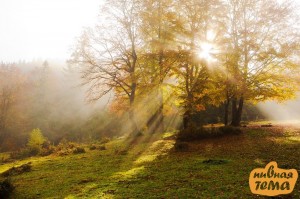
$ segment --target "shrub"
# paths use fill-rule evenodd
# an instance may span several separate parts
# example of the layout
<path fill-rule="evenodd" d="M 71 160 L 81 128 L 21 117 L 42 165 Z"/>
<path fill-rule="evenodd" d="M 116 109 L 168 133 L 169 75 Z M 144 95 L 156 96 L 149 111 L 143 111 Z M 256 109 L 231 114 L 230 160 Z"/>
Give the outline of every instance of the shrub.
<path fill-rule="evenodd" d="M 77 146 L 78 145 L 72 142 L 68 142 L 64 137 L 64 140 L 63 138 L 55 149 L 55 153 L 60 156 L 69 155 L 67 154 L 72 154 L 76 148 Z"/>
<path fill-rule="evenodd" d="M 28 148 L 24 149 L 21 149 L 17 151 L 12 152 L 10 153 L 10 157 L 13 159 L 21 159 L 26 158 L 30 156 L 30 152 Z"/>
<path fill-rule="evenodd" d="M 43 150 L 44 149 L 48 149 L 52 147 L 53 147 L 49 141 L 47 140 L 45 140 L 42 145 Z"/>
<path fill-rule="evenodd" d="M 37 155 L 41 152 L 43 144 L 46 140 L 46 139 L 42 134 L 41 130 L 37 128 L 31 131 L 29 140 L 28 141 L 27 146 L 29 150 L 29 155 Z"/>
<path fill-rule="evenodd" d="M 86 152 L 84 148 L 82 147 L 76 147 L 73 151 L 74 155 L 75 154 L 85 153 Z"/>
<path fill-rule="evenodd" d="M 106 137 L 102 137 L 100 141 L 100 144 L 104 144 L 109 142 L 110 140 L 110 138 Z"/>
<path fill-rule="evenodd" d="M 183 152 L 188 151 L 189 147 L 188 143 L 184 142 L 176 142 L 174 146 L 175 151 L 179 152 Z"/>
<path fill-rule="evenodd" d="M 200 139 L 208 136 L 209 135 L 209 131 L 206 129 L 202 127 L 197 128 L 195 127 L 189 127 L 189 128 L 181 130 L 178 135 L 178 140 L 185 141 L 191 141 Z"/>
<path fill-rule="evenodd" d="M 41 156 L 47 156 L 55 152 L 55 148 L 56 147 L 52 146 L 48 148 L 43 148 L 41 152 L 40 153 Z"/>
<path fill-rule="evenodd" d="M 97 150 L 95 149 L 102 150 L 106 150 L 106 149 L 105 145 L 94 145 L 94 144 L 90 146 L 89 149 L 92 150 Z"/>
<path fill-rule="evenodd" d="M 29 148 L 28 151 L 28 156 L 35 156 L 39 154 L 40 154 L 41 150 L 41 148 L 37 146 L 33 146 Z"/>
<path fill-rule="evenodd" d="M 106 149 L 105 145 L 101 145 L 100 147 L 99 145 L 99 150 L 106 150 Z"/>
<path fill-rule="evenodd" d="M 89 148 L 90 150 L 94 150 L 98 148 L 94 145 L 91 145 Z"/>
<path fill-rule="evenodd" d="M 55 148 L 54 145 L 52 145 L 47 139 L 42 145 L 42 150 L 40 151 L 40 155 L 43 156 L 47 156 L 55 152 Z"/>
<path fill-rule="evenodd" d="M 31 162 L 27 163 L 17 167 L 13 167 L 2 173 L 1 176 L 7 177 L 9 176 L 22 174 L 22 173 L 31 171 Z"/>
<path fill-rule="evenodd" d="M 181 141 L 190 141 L 197 140 L 205 138 L 214 137 L 218 137 L 220 136 L 234 134 L 234 135 L 239 134 L 242 132 L 240 128 L 236 127 L 229 126 L 225 126 L 223 127 L 215 127 L 207 128 L 201 127 L 195 128 L 197 127 L 191 127 L 180 131 L 177 138 Z"/>
<path fill-rule="evenodd" d="M 13 192 L 14 188 L 14 187 L 10 180 L 8 179 L 4 179 L 6 180 L 0 180 L 0 198 L 9 198 L 10 194 Z"/>
<path fill-rule="evenodd" d="M 240 128 L 231 126 L 222 126 L 224 127 L 220 127 L 219 130 L 222 134 L 226 135 L 230 134 L 234 134 L 234 135 L 242 133 L 242 130 Z"/>

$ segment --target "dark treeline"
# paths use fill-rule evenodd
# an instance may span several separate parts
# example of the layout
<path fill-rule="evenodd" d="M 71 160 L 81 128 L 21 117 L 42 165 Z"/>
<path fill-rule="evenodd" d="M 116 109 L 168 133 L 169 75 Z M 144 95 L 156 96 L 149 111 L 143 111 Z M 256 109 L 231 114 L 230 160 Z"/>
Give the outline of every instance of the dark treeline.
<path fill-rule="evenodd" d="M 199 124 L 197 125 L 217 124 L 224 124 L 224 105 L 216 106 L 211 105 L 206 107 L 206 110 L 194 113 L 193 119 L 194 123 Z M 262 111 L 255 105 L 250 103 L 246 103 L 244 107 L 242 118 L 242 121 L 246 122 L 253 121 L 260 121 L 268 119 Z M 231 115 L 232 115 L 229 108 L 229 115 L 228 120 L 231 120 Z"/>

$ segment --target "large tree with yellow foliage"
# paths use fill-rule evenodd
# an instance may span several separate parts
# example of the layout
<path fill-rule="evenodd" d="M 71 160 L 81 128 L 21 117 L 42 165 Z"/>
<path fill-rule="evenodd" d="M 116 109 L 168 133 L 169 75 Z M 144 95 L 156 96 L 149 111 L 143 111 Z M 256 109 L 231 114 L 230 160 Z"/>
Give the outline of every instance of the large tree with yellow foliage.
<path fill-rule="evenodd" d="M 128 101 L 130 119 L 135 123 L 133 107 L 137 100 L 143 99 L 142 95 L 155 93 L 151 103 L 157 107 L 148 117 L 147 126 L 153 126 L 153 131 L 163 131 L 164 88 L 168 81 L 176 82 L 172 86 L 181 102 L 181 107 L 187 122 L 195 110 L 204 109 L 206 104 L 226 103 L 225 116 L 227 116 L 230 102 L 232 109 L 231 125 L 240 126 L 244 101 L 261 101 L 271 99 L 284 100 L 292 97 L 295 92 L 295 83 L 293 76 L 297 70 L 298 54 L 299 28 L 295 5 L 289 0 L 281 2 L 274 0 L 270 1 L 256 0 L 189 0 L 185 1 L 171 0 L 153 0 L 149 1 L 129 0 L 115 0 L 107 2 L 105 10 L 110 11 L 108 20 L 101 21 L 105 25 L 96 27 L 96 31 L 84 35 L 73 55 L 72 62 L 81 68 L 83 82 L 90 85 L 89 96 L 93 99 L 98 99 L 109 92 L 114 92 L 117 100 Z M 209 31 L 215 32 L 215 38 L 209 38 Z M 224 90 L 224 95 L 220 98 L 220 89 Z M 138 112 L 147 112 L 147 108 Z M 219 49 L 213 52 L 214 48 Z"/>
<path fill-rule="evenodd" d="M 245 100 L 258 101 L 273 99 L 281 101 L 293 97 L 296 89 L 294 75 L 298 66 L 299 41 L 300 37 L 299 33 L 299 19 L 296 14 L 296 8 L 292 1 L 283 1 L 281 4 L 279 1 L 247 0 L 228 0 L 226 3 L 226 20 L 227 30 L 224 34 L 225 41 L 223 46 L 224 56 L 223 62 L 227 80 L 227 101 L 231 101 L 232 109 L 232 120 L 231 125 L 236 126 L 240 125 L 243 107 Z"/>

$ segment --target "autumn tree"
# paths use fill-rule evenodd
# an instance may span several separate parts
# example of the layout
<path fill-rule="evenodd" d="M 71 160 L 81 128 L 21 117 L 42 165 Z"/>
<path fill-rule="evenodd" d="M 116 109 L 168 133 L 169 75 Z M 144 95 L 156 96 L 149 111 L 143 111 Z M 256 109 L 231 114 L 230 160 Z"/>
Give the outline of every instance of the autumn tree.
<path fill-rule="evenodd" d="M 170 81 L 173 82 L 173 88 L 180 91 L 178 96 L 181 100 L 184 111 L 184 126 L 188 127 L 194 112 L 205 108 L 206 104 L 225 104 L 224 123 L 228 123 L 229 108 L 231 103 L 232 125 L 239 126 L 245 101 L 260 101 L 270 99 L 284 100 L 292 96 L 295 90 L 293 82 L 287 76 L 293 74 L 296 66 L 298 47 L 298 28 L 294 6 L 290 1 L 279 2 L 275 1 L 266 2 L 262 0 L 257 1 L 251 0 L 212 0 L 189 0 L 185 1 L 173 0 L 152 0 L 148 1 L 128 0 L 113 0 L 106 3 L 102 10 L 103 18 L 100 25 L 93 29 L 87 29 L 79 41 L 70 61 L 73 66 L 78 66 L 84 84 L 89 85 L 88 98 L 91 101 L 97 100 L 109 93 L 114 93 L 114 107 L 126 106 L 135 132 L 139 129 L 134 116 L 137 97 L 141 100 L 143 95 L 149 98 L 155 106 L 148 119 L 147 124 L 153 132 L 164 131 L 163 112 L 165 103 L 164 94 Z M 148 93 L 155 96 L 151 100 Z M 139 112 L 147 112 L 147 108 Z"/>
<path fill-rule="evenodd" d="M 224 65 L 227 71 L 227 101 L 231 100 L 232 110 L 232 118 L 231 125 L 236 126 L 240 125 L 244 102 L 248 100 L 255 101 L 261 101 L 270 99 L 283 100 L 290 98 L 294 95 L 295 88 L 293 78 L 296 66 L 297 58 L 299 51 L 299 20 L 296 14 L 296 6 L 290 1 L 283 1 L 281 4 L 279 1 L 247 0 L 238 1 L 234 0 L 226 0 L 227 12 L 227 17 L 226 21 L 227 31 L 223 34 L 227 40 L 223 48 L 225 58 Z"/>
<path fill-rule="evenodd" d="M 0 133 L 7 128 L 8 124 L 12 122 L 13 119 L 14 109 L 17 103 L 20 99 L 20 95 L 19 95 L 22 88 L 22 85 L 24 81 L 24 77 L 18 68 L 16 67 L 12 64 L 6 64 L 2 63 L 0 66 Z"/>
<path fill-rule="evenodd" d="M 178 87 L 181 91 L 180 97 L 182 101 L 182 105 L 184 109 L 183 120 L 183 124 L 184 128 L 188 128 L 192 123 L 191 121 L 194 114 L 198 111 L 204 110 L 206 105 L 213 102 L 213 92 L 215 89 L 211 75 L 214 72 L 215 58 L 217 38 L 217 28 L 221 29 L 218 25 L 218 11 L 221 7 L 221 3 L 218 1 L 204 1 L 188 0 L 181 3 L 179 8 L 181 16 L 181 23 L 183 24 L 181 34 L 178 40 L 178 57 L 181 58 L 177 60 L 178 65 L 172 69 L 179 82 Z"/>
<path fill-rule="evenodd" d="M 15 149 L 18 147 L 22 138 L 22 131 L 24 126 L 26 126 L 26 119 L 22 102 L 24 102 L 24 96 L 26 81 L 24 73 L 15 66 L 15 64 L 1 63 L 0 66 L 0 150 Z"/>
<path fill-rule="evenodd" d="M 138 47 L 140 40 L 138 32 L 140 25 L 139 14 L 140 6 L 140 1 L 136 0 L 115 0 L 111 1 L 107 1 L 102 10 L 103 17 L 101 23 L 93 29 L 86 30 L 79 41 L 70 61 L 68 62 L 78 67 L 80 71 L 82 80 L 84 85 L 88 85 L 89 89 L 87 95 L 89 101 L 94 101 L 101 98 L 108 93 L 113 92 L 116 100 L 126 100 L 128 104 L 129 117 L 133 126 L 133 131 L 138 132 L 138 127 L 135 121 L 134 111 L 133 109 L 136 97 L 137 85 L 139 76 L 138 71 L 139 58 Z"/>
<path fill-rule="evenodd" d="M 46 139 L 43 135 L 40 129 L 38 128 L 34 129 L 30 132 L 30 133 L 27 145 L 28 149 L 29 147 L 30 152 L 32 155 L 36 155 L 40 153 L 42 149 L 42 146 L 46 140 Z"/>
<path fill-rule="evenodd" d="M 164 115 L 163 113 L 165 101 L 163 91 L 166 86 L 166 81 L 169 77 L 170 70 L 173 67 L 176 60 L 176 36 L 180 29 L 181 25 L 178 19 L 178 11 L 176 5 L 176 1 L 172 0 L 151 0 L 149 1 L 142 1 L 143 9 L 140 14 L 142 23 L 141 29 L 141 33 L 143 40 L 143 72 L 146 72 L 148 76 L 147 81 L 143 81 L 143 84 L 147 86 L 151 90 L 156 92 L 156 96 L 153 100 L 157 104 L 154 111 L 147 122 L 150 129 L 154 132 L 164 132 Z"/>

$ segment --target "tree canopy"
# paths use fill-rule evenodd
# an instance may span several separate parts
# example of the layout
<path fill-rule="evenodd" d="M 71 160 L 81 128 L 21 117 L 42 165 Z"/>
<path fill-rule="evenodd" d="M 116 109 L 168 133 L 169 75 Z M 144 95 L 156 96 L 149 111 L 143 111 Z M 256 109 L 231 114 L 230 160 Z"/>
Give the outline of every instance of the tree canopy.
<path fill-rule="evenodd" d="M 229 106 L 231 102 L 231 125 L 239 126 L 241 121 L 244 101 L 257 102 L 272 99 L 280 101 L 293 97 L 297 88 L 295 75 L 298 70 L 299 58 L 299 18 L 297 14 L 295 4 L 291 1 L 264 1 L 244 0 L 240 1 L 232 0 L 199 1 L 155 0 L 148 1 L 128 0 L 107 1 L 102 10 L 103 18 L 97 26 L 86 31 L 78 42 L 70 61 L 73 66 L 77 66 L 82 74 L 82 82 L 89 85 L 88 98 L 97 100 L 107 93 L 113 93 L 115 101 L 127 101 L 123 108 L 127 109 L 135 131 L 146 125 L 154 131 L 163 131 L 164 106 L 167 102 L 166 94 L 171 93 L 174 104 L 177 104 L 183 115 L 185 129 L 191 124 L 190 119 L 196 111 L 205 110 L 206 106 L 213 104 L 217 106 L 225 105 L 225 124 L 228 123 Z M 140 104 L 146 100 L 148 93 L 156 93 L 152 100 L 156 111 L 147 115 L 143 123 L 136 122 L 135 114 L 140 115 L 141 112 L 147 112 L 146 108 L 141 108 Z"/>

